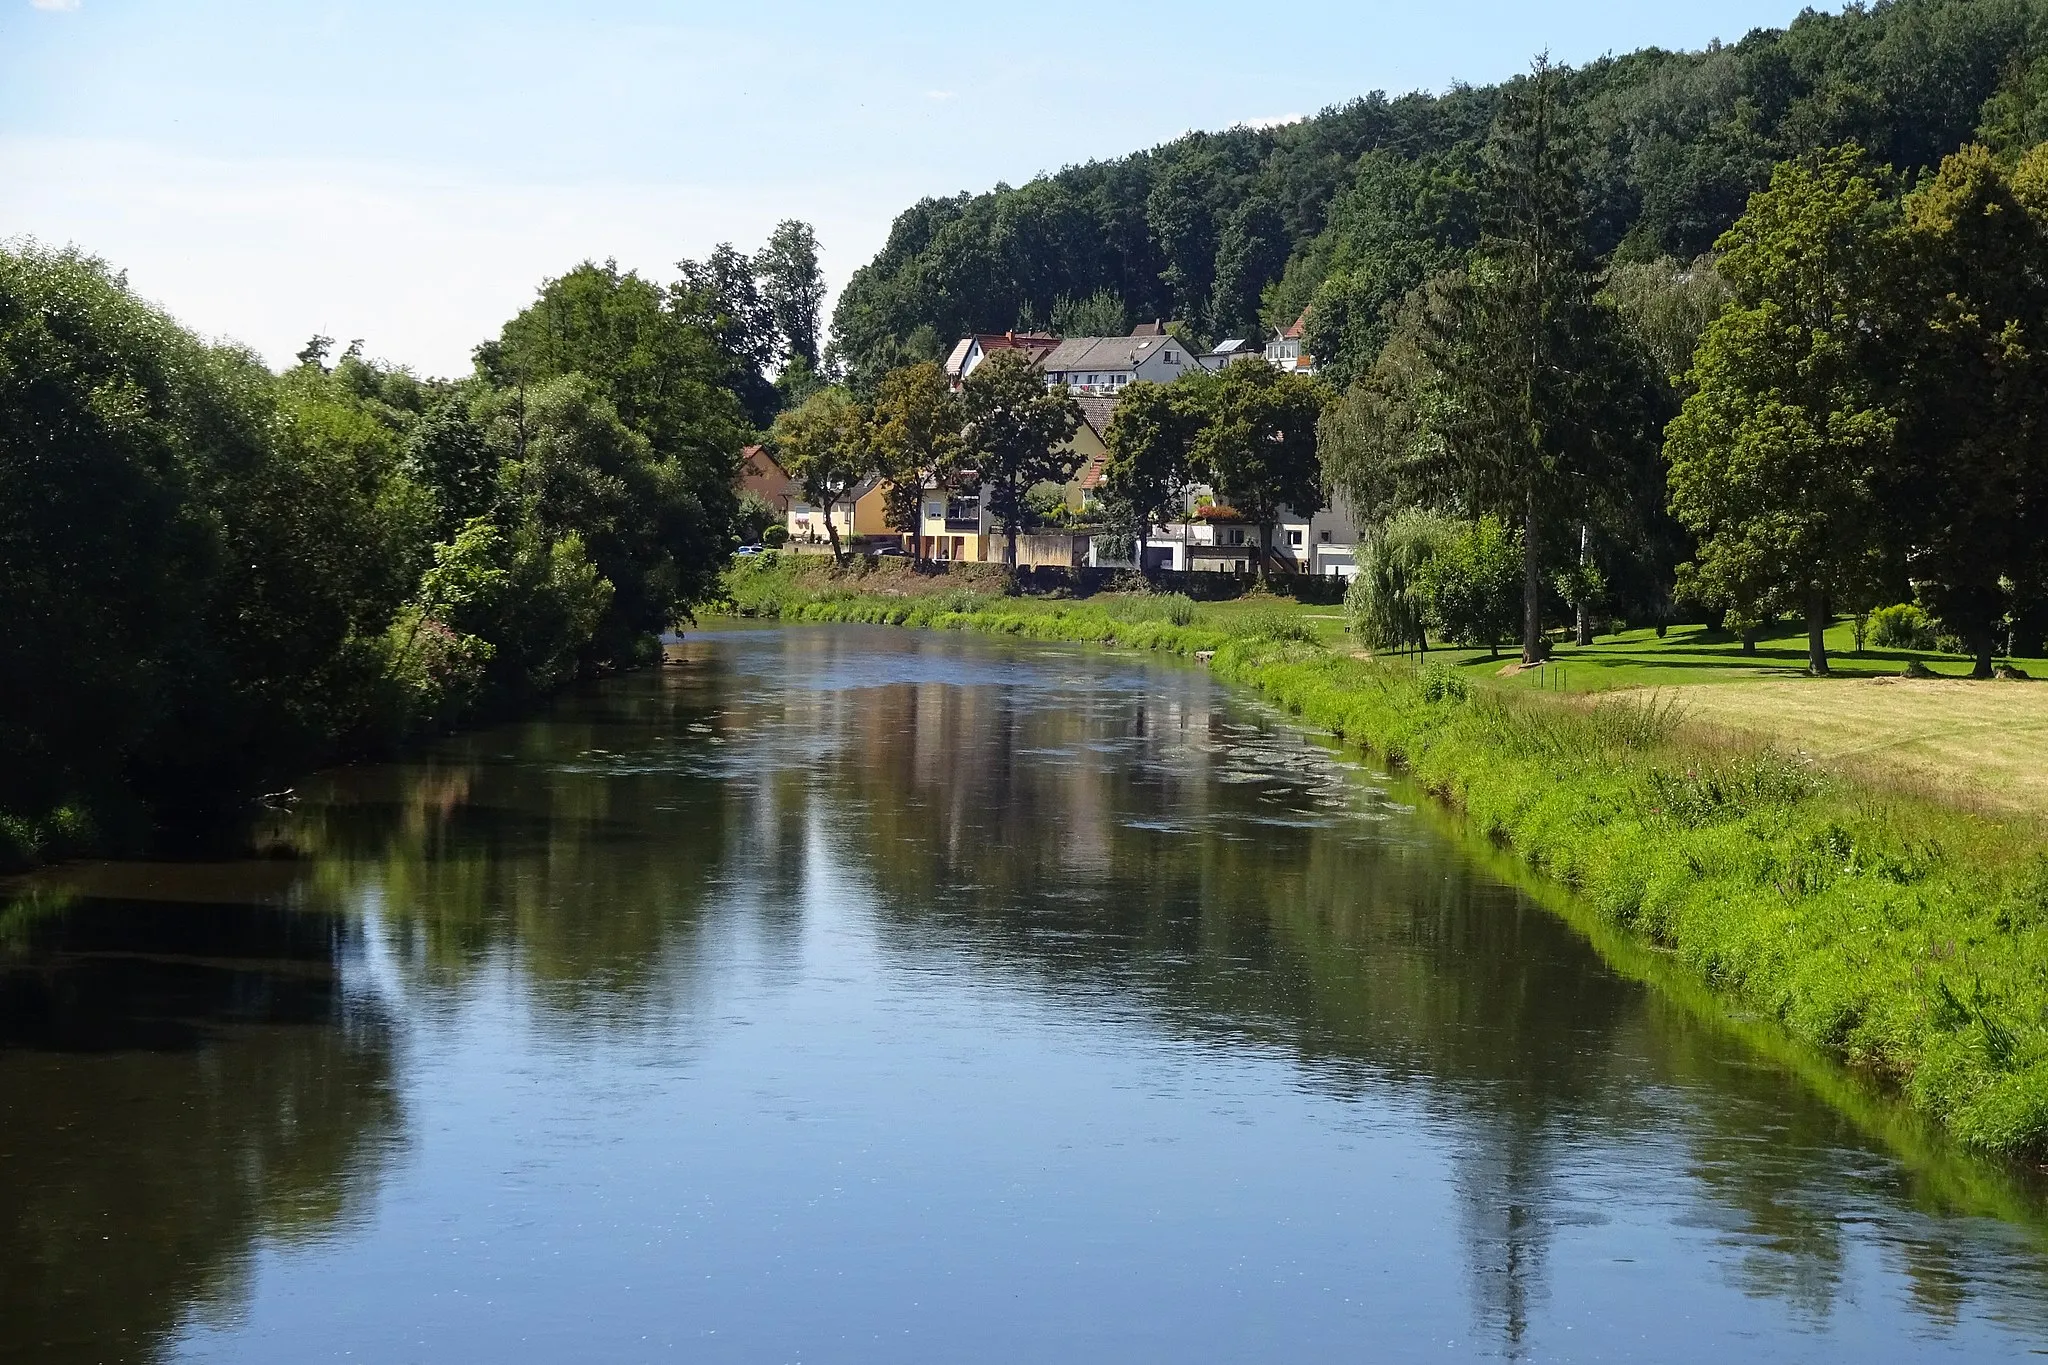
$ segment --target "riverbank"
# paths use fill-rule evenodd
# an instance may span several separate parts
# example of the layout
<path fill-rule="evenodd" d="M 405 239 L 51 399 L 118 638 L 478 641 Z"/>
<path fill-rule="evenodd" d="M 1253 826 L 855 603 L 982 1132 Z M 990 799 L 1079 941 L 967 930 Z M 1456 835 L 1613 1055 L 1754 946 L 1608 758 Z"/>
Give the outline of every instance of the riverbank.
<path fill-rule="evenodd" d="M 730 608 L 738 615 L 972 630 L 1202 657 L 1221 678 L 1255 689 L 1310 724 L 1364 747 L 1405 772 L 1535 872 L 1578 893 L 1602 918 L 1681 963 L 1736 1010 L 1771 1018 L 1793 1036 L 1895 1086 L 1969 1148 L 2030 1161 L 2048 1156 L 2048 855 L 2039 822 L 1959 807 L 1797 756 L 1748 736 L 1694 724 L 1678 706 L 1652 692 L 1570 697 L 1472 685 L 1455 667 L 1359 659 L 1332 647 L 1342 628 L 1259 599 L 1195 609 L 1183 599 L 1119 595 L 1072 601 L 993 596 L 1000 579 L 964 586 L 903 571 L 795 576 L 774 567 L 741 566 L 726 577 Z"/>

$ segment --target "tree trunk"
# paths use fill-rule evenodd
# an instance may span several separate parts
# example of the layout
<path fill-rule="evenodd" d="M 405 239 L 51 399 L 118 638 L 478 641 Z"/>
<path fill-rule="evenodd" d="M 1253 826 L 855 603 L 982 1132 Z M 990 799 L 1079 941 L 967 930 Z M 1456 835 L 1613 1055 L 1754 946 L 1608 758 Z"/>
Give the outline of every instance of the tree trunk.
<path fill-rule="evenodd" d="M 1134 567 L 1142 577 L 1149 582 L 1151 578 L 1147 563 L 1145 548 L 1148 526 L 1148 518 L 1141 513 L 1136 520 L 1134 531 L 1133 552 Z"/>
<path fill-rule="evenodd" d="M 1526 498 L 1523 553 L 1524 601 L 1523 605 L 1522 660 L 1525 665 L 1541 662 L 1547 652 L 1543 638 L 1542 623 L 1540 536 L 1534 494 Z"/>
<path fill-rule="evenodd" d="M 1824 589 L 1815 587 L 1808 590 L 1807 607 L 1809 657 L 1809 669 L 1815 676 L 1824 676 L 1830 672 L 1824 633 L 1829 620 L 1828 599 Z"/>
<path fill-rule="evenodd" d="M 1592 621 L 1589 604 L 1583 597 L 1575 603 L 1575 644 L 1583 648 L 1591 645 L 1593 641 Z M 1582 521 L 1579 560 L 1582 570 L 1589 558 L 1588 542 L 1590 529 Z"/>
<path fill-rule="evenodd" d="M 1995 676 L 1994 663 L 1996 648 L 1994 628 L 1988 623 L 1972 630 L 1971 643 L 1975 661 L 1971 675 L 1972 679 L 1989 679 Z"/>
<path fill-rule="evenodd" d="M 1741 652 L 1746 655 L 1755 655 L 1757 651 L 1757 639 L 1760 627 L 1748 626 L 1741 631 Z"/>
<path fill-rule="evenodd" d="M 1259 527 L 1261 552 L 1258 569 L 1258 581 L 1263 584 L 1270 584 L 1271 579 L 1273 554 L 1272 549 L 1273 525 L 1263 522 Z"/>
<path fill-rule="evenodd" d="M 823 507 L 828 537 L 836 566 L 843 566 L 845 559 L 833 514 L 835 504 L 828 503 Z"/>

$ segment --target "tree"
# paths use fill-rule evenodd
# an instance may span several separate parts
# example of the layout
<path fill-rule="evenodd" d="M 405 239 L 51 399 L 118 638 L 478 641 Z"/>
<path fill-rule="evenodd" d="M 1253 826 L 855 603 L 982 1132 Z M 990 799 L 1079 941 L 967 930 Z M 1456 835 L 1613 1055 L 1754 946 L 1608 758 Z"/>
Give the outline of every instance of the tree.
<path fill-rule="evenodd" d="M 1894 405 L 1900 414 L 1898 478 L 1887 492 L 1910 543 L 1907 566 L 1923 600 L 1976 658 L 1974 676 L 1991 677 L 2000 621 L 2042 588 L 2043 540 L 2048 534 L 2048 435 L 2040 416 L 2041 395 L 2048 390 L 2048 284 L 2040 265 L 2048 256 L 2048 203 L 2023 201 L 2048 171 L 2048 144 L 2034 150 L 2012 180 L 1984 147 L 1971 146 L 1945 159 L 1936 175 L 1905 198 L 1901 259 L 1908 264 L 1911 315 L 1886 374 L 1907 380 Z"/>
<path fill-rule="evenodd" d="M 1353 631 L 1374 650 L 1427 649 L 1432 616 L 1426 585 L 1430 563 L 1456 533 L 1455 523 L 1440 513 L 1410 506 L 1397 512 L 1380 525 L 1367 529 L 1360 546 L 1358 572 L 1346 593 L 1345 603 Z"/>
<path fill-rule="evenodd" d="M 1306 517 L 1322 509 L 1324 496 L 1321 466 L 1317 456 L 1317 424 L 1332 395 L 1322 382 L 1304 374 L 1281 372 L 1261 363 L 1231 364 L 1218 373 L 1189 374 L 1176 383 L 1187 386 L 1185 401 L 1200 418 L 1190 449 L 1190 462 L 1213 484 L 1221 498 L 1260 528 L 1259 577 L 1270 577 L 1273 530 L 1284 508 Z"/>
<path fill-rule="evenodd" d="M 499 388 L 516 390 L 574 374 L 587 378 L 623 424 L 645 439 L 660 473 L 661 524 L 683 611 L 713 594 L 728 559 L 737 500 L 735 472 L 753 429 L 733 389 L 740 362 L 693 310 L 691 300 L 608 264 L 587 263 L 544 285 L 535 301 L 505 325 L 498 340 L 478 348 L 479 371 Z M 614 581 L 621 596 L 614 615 L 639 599 L 631 585 Z M 597 537 L 589 537 L 594 558 L 604 564 Z"/>
<path fill-rule="evenodd" d="M 687 259 L 677 262 L 678 277 L 668 290 L 670 310 L 715 340 L 729 360 L 729 381 L 752 422 L 765 425 L 784 404 L 768 374 L 782 362 L 783 352 L 775 311 L 762 293 L 754 262 L 730 243 L 720 243 L 703 262 Z"/>
<path fill-rule="evenodd" d="M 1129 523 L 1134 537 L 1134 561 L 1141 572 L 1147 571 L 1144 549 L 1153 523 L 1163 520 L 1191 478 L 1190 453 L 1199 417 L 1178 387 L 1140 380 L 1122 390 L 1104 436 L 1107 452 L 1102 469 L 1101 495 Z"/>
<path fill-rule="evenodd" d="M 1873 561 L 1880 529 L 1877 490 L 1891 453 L 1895 420 L 1874 383 L 1874 348 L 1883 329 L 1873 292 L 1882 288 L 1894 247 L 1893 212 L 1853 145 L 1786 162 L 1721 242 L 1721 270 L 1734 291 L 1734 303 L 1710 325 L 1685 382 L 1693 390 L 1666 434 L 1672 511 L 1700 541 L 1687 577 L 1694 593 L 1732 606 L 1740 620 L 1755 621 L 1776 601 L 1790 598 L 1806 610 L 1812 671 L 1828 672 L 1824 632 L 1833 597 L 1853 590 Z"/>
<path fill-rule="evenodd" d="M 1066 337 L 1107 336 L 1124 336 L 1129 330 L 1129 316 L 1122 300 L 1113 291 L 1102 289 L 1079 299 L 1061 297 L 1056 300 L 1050 314 L 1051 327 L 1056 334 Z"/>
<path fill-rule="evenodd" d="M 1562 124 L 1559 72 L 1539 57 L 1530 76 L 1509 90 L 1485 160 L 1489 223 L 1468 275 L 1450 284 L 1419 337 L 1435 378 L 1436 400 L 1428 410 L 1432 439 L 1419 453 L 1434 467 L 1431 481 L 1475 515 L 1492 512 L 1520 527 L 1523 561 L 1522 661 L 1533 664 L 1547 654 L 1543 623 L 1545 557 L 1564 528 L 1590 519 L 1595 508 L 1617 511 L 1653 459 L 1651 412 L 1639 355 L 1626 343 L 1612 309 L 1595 298 L 1599 281 L 1591 263 L 1569 130 Z"/>
<path fill-rule="evenodd" d="M 818 257 L 818 244 L 813 228 L 803 221 L 791 219 L 779 223 L 760 252 L 753 257 L 753 272 L 778 337 L 781 361 L 786 364 L 799 361 L 812 372 L 819 370 L 821 359 L 819 340 L 822 308 L 826 291 Z"/>
<path fill-rule="evenodd" d="M 1428 620 L 1447 641 L 1463 646 L 1484 645 L 1497 657 L 1501 641 L 1516 634 L 1520 604 L 1521 578 L 1520 548 L 1515 535 L 1498 517 L 1489 516 L 1461 525 L 1441 540 L 1415 573 L 1419 593 L 1427 605 Z"/>
<path fill-rule="evenodd" d="M 779 462 L 801 486 L 806 501 L 823 512 L 835 562 L 844 564 L 845 556 L 834 517 L 835 509 L 849 501 L 875 472 L 876 459 L 870 414 L 843 388 L 834 387 L 818 391 L 797 408 L 778 416 L 769 436 Z"/>
<path fill-rule="evenodd" d="M 1280 209 L 1270 197 L 1255 194 L 1238 205 L 1225 226 L 1217 249 L 1214 284 L 1208 311 L 1209 327 L 1219 335 L 1250 337 L 1259 335 L 1261 291 L 1281 274 L 1286 262 L 1288 241 Z"/>
<path fill-rule="evenodd" d="M 923 559 L 923 538 L 920 533 L 923 500 L 927 490 L 945 491 L 959 470 L 963 448 L 964 410 L 942 367 L 931 361 L 890 371 L 882 379 L 873 412 L 873 431 L 879 466 L 891 483 L 888 497 L 890 522 L 911 535 L 913 557 Z"/>
<path fill-rule="evenodd" d="M 405 439 L 404 469 L 409 478 L 431 494 L 436 504 L 436 532 L 441 540 L 451 539 L 460 528 L 489 509 L 497 493 L 497 461 L 471 411 L 471 394 L 458 391 L 425 413 L 412 426 Z"/>
<path fill-rule="evenodd" d="M 1030 517 L 1026 498 L 1032 487 L 1043 482 L 1063 483 L 1072 477 L 1080 460 L 1069 444 L 1082 421 L 1079 408 L 1065 387 L 1048 389 L 1041 373 L 1018 349 L 997 350 L 973 370 L 964 383 L 961 396 L 965 419 L 965 461 L 978 474 L 992 512 L 1004 523 L 1007 565 L 1017 564 L 1016 540 L 1019 527 Z"/>

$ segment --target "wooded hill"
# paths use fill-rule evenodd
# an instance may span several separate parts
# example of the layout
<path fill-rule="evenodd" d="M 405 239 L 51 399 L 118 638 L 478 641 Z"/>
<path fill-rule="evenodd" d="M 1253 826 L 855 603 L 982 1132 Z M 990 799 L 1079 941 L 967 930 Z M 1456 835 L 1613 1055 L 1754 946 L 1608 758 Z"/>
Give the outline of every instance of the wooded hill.
<path fill-rule="evenodd" d="M 1198 133 L 1123 158 L 1071 167 L 1016 188 L 924 200 L 899 215 L 881 254 L 851 277 L 832 319 L 836 353 L 856 388 L 870 387 L 888 367 L 940 356 L 959 334 L 1049 325 L 1070 333 L 1114 331 L 1130 320 L 1170 316 L 1206 342 L 1291 321 L 1312 303 L 1307 349 L 1340 387 L 1368 366 L 1385 337 L 1387 307 L 1434 273 L 1457 264 L 1479 237 L 1477 162 L 1506 88 L 1458 86 L 1440 95 L 1375 93 L 1283 128 Z M 1688 260 L 1709 249 L 1784 158 L 1851 140 L 1910 177 L 1972 138 L 2005 149 L 2048 139 L 2048 0 L 1896 0 L 1834 14 L 1805 11 L 1789 25 L 1693 53 L 1646 49 L 1564 72 L 1594 247 L 1616 261 Z"/>

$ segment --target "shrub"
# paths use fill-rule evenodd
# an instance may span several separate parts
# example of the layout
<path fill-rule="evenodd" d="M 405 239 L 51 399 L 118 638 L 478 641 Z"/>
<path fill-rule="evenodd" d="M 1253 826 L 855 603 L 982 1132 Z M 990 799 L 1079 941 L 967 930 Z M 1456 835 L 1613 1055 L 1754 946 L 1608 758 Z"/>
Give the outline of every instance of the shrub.
<path fill-rule="evenodd" d="M 1174 593 L 1165 596 L 1161 601 L 1163 619 L 1177 627 L 1186 627 L 1194 622 L 1196 615 L 1195 603 L 1184 594 Z"/>
<path fill-rule="evenodd" d="M 1440 661 L 1432 660 L 1423 668 L 1421 680 L 1424 699 L 1432 703 L 1447 701 L 1465 701 L 1469 695 L 1469 685 L 1463 676 Z"/>
<path fill-rule="evenodd" d="M 1899 604 L 1877 610 L 1871 617 L 1871 638 L 1878 648 L 1932 650 L 1936 648 L 1936 630 L 1933 622 L 1917 605 Z"/>
<path fill-rule="evenodd" d="M 765 547 L 778 548 L 786 544 L 789 538 L 789 533 L 786 525 L 780 524 L 774 524 L 767 527 L 762 533 L 761 542 Z"/>

